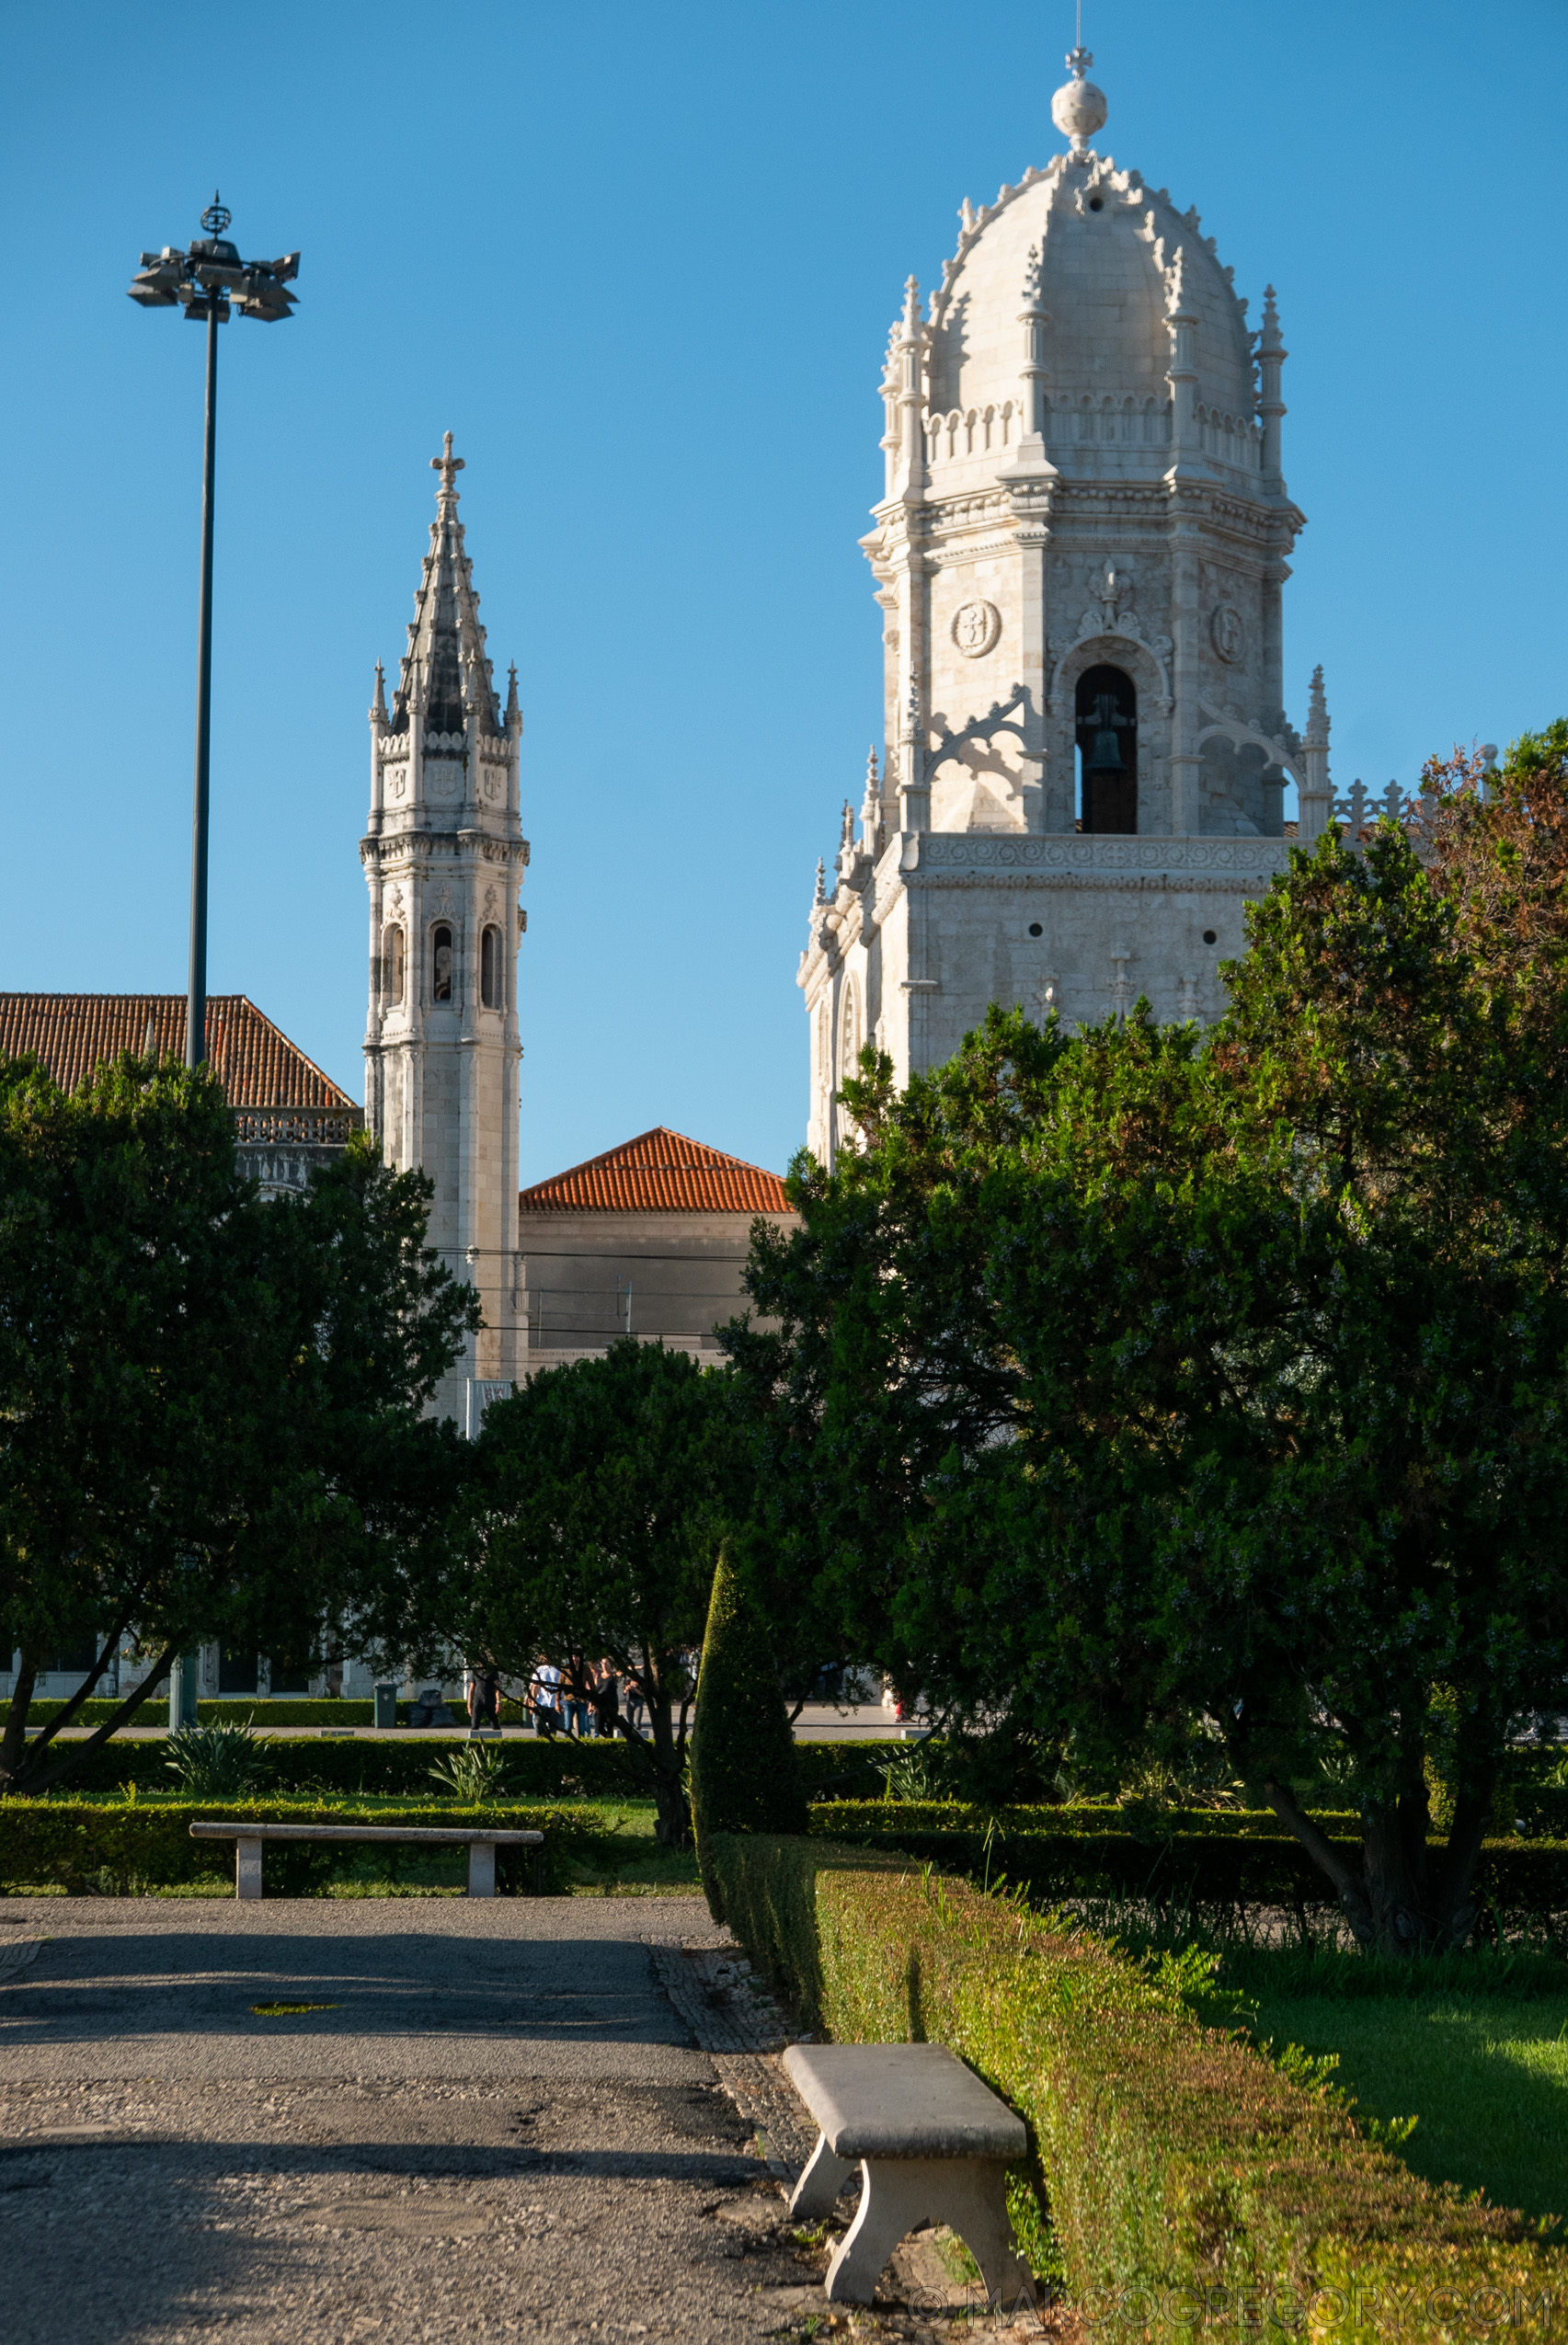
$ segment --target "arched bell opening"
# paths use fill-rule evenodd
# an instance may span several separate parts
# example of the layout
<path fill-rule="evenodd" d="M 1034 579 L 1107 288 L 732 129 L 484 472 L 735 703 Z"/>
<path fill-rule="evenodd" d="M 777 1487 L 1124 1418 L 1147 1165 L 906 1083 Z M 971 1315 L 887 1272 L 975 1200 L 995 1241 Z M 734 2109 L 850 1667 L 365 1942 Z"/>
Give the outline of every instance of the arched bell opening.
<path fill-rule="evenodd" d="M 1101 664 L 1086 670 L 1076 683 L 1075 732 L 1080 765 L 1080 826 L 1084 832 L 1136 833 L 1138 827 L 1137 751 L 1137 691 L 1130 678 L 1119 668 Z"/>

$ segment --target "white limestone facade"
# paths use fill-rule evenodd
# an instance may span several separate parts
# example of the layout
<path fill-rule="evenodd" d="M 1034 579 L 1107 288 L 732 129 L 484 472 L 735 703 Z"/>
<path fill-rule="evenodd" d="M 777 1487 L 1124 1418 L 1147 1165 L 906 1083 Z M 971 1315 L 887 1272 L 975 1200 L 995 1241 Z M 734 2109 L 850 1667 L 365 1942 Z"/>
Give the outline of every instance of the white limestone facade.
<path fill-rule="evenodd" d="M 820 864 L 799 978 L 811 1026 L 809 1149 L 830 1163 L 844 1130 L 837 1090 L 868 1041 L 889 1053 L 899 1082 L 949 1057 L 993 1002 L 1092 1024 L 1147 996 L 1158 1019 L 1214 1018 L 1223 1007 L 1217 964 L 1242 948 L 1242 909 L 1284 864 L 1286 777 L 1299 785 L 1299 835 L 1310 839 L 1333 815 L 1321 674 L 1314 675 L 1305 736 L 1285 715 L 1281 593 L 1303 516 L 1288 496 L 1281 463 L 1283 343 L 1271 287 L 1257 332 L 1198 218 L 1090 145 L 1106 109 L 1079 50 L 1051 110 L 1070 146 L 977 212 L 965 201 L 958 246 L 923 312 L 911 277 L 882 377 L 884 494 L 864 543 L 885 616 L 885 748 L 872 756 L 858 815 L 846 800 L 831 887 Z"/>
<path fill-rule="evenodd" d="M 372 717 L 372 804 L 361 855 L 370 895 L 370 989 L 366 1042 L 366 1120 L 395 1168 L 421 1168 L 435 1183 L 428 1241 L 453 1274 L 477 1289 L 486 1323 L 442 1384 L 435 1406 L 472 1430 L 475 1383 L 504 1389 L 518 1374 L 520 1262 L 517 1248 L 519 1065 L 517 951 L 526 920 L 518 895 L 530 853 L 520 818 L 521 719 L 514 669 L 504 712 L 495 692 L 458 508 L 451 433 L 438 470 L 437 512 L 391 709 L 379 666 Z"/>

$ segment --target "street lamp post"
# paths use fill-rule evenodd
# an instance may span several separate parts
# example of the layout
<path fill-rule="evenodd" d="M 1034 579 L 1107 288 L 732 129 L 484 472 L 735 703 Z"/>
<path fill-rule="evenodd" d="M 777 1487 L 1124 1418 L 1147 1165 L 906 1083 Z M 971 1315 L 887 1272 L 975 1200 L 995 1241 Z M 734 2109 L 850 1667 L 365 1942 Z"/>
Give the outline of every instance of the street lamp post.
<path fill-rule="evenodd" d="M 208 861 L 214 474 L 218 327 L 234 311 L 266 323 L 290 316 L 296 298 L 287 288 L 298 273 L 298 252 L 270 262 L 243 262 L 235 246 L 224 238 L 233 216 L 216 197 L 200 219 L 206 234 L 183 251 L 173 247 L 141 254 L 141 267 L 128 290 L 130 297 L 145 306 L 182 306 L 187 319 L 207 323 L 205 418 L 190 920 L 186 1062 L 193 1070 L 205 1058 Z"/>

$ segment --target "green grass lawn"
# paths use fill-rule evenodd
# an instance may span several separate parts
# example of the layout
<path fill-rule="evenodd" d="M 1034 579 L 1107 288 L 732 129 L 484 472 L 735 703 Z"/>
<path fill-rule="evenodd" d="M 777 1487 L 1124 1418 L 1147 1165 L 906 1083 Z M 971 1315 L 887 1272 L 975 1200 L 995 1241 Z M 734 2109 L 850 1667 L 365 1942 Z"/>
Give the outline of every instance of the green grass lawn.
<path fill-rule="evenodd" d="M 1299 1962 L 1253 1950 L 1239 1961 L 1226 1958 L 1219 1979 L 1241 1995 L 1233 2015 L 1245 2020 L 1256 2041 L 1272 2038 L 1276 2055 L 1293 2042 L 1314 2055 L 1339 2054 L 1335 2079 L 1356 2101 L 1358 2117 L 1385 2121 L 1415 2115 L 1418 2125 L 1397 2153 L 1427 2179 L 1450 2182 L 1534 2216 L 1568 2216 L 1568 1965 L 1543 1962 L 1512 1976 L 1506 1969 L 1489 1975 L 1484 1957 L 1450 1958 L 1429 1986 L 1377 1994 L 1355 1991 L 1356 1965 L 1367 1972 L 1363 1958 L 1343 1955 L 1324 1964 L 1326 1992 L 1302 1992 Z M 1462 1973 L 1466 1962 L 1480 1966 L 1468 1982 Z M 1205 2017 L 1227 2016 L 1213 2005 Z"/>

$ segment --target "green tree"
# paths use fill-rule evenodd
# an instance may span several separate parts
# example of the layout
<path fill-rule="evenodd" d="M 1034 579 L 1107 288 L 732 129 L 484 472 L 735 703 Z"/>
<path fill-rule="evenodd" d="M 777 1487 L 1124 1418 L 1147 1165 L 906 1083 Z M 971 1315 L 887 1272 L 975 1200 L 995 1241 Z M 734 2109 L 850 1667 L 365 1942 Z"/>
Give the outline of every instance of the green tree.
<path fill-rule="evenodd" d="M 303 1197 L 264 1206 L 235 1170 L 232 1120 L 214 1077 L 127 1056 L 65 1096 L 35 1061 L 0 1065 L 0 1611 L 22 1659 L 0 1749 L 0 1791 L 36 1792 L 63 1779 L 147 1699 L 172 1654 L 203 1636 L 261 1642 L 280 1619 L 317 1640 L 348 1612 L 368 1613 L 452 1503 L 449 1437 L 418 1415 L 475 1308 L 422 1247 L 427 1184 L 388 1172 L 363 1139 Z M 152 1673 L 86 1744 L 57 1742 L 130 1633 L 156 1657 Z M 29 1744 L 26 1726 L 40 1657 L 87 1633 L 97 1656 L 77 1696 Z"/>
<path fill-rule="evenodd" d="M 1250 915 L 1251 951 L 1227 972 L 1233 1009 L 1207 1037 L 1133 1018 L 1069 1040 L 995 1012 L 952 1065 L 898 1096 L 876 1065 L 848 1095 L 865 1143 L 831 1180 L 798 1179 L 804 1232 L 756 1249 L 750 1290 L 784 1330 L 739 1356 L 774 1443 L 809 1459 L 841 1585 L 895 1669 L 957 1716 L 990 1711 L 1122 1753 L 1207 1718 L 1237 1773 L 1313 1854 L 1362 1942 L 1404 1952 L 1462 1942 L 1473 1920 L 1472 1878 L 1509 1736 L 1568 1698 L 1568 1601 L 1559 1496 L 1568 1467 L 1568 1230 L 1563 738 L 1520 745 L 1484 795 L 1472 771 L 1437 768 L 1425 862 L 1386 824 L 1356 855 L 1330 835 Z M 1299 1790 L 1328 1765 L 1362 1812 L 1362 1847 L 1351 1861 L 1317 1829 Z M 1426 1756 L 1442 1744 L 1456 1793 L 1447 1842 L 1430 1847 Z M 857 1541 L 871 1585 L 853 1587 Z"/>
<path fill-rule="evenodd" d="M 646 1733 L 621 1716 L 617 1726 L 658 1804 L 658 1836 L 666 1847 L 687 1846 L 691 1828 L 683 1777 L 693 1676 L 720 1540 L 750 1506 L 752 1474 L 748 1446 L 734 1406 L 730 1376 L 658 1345 L 622 1340 L 604 1356 L 542 1373 L 487 1412 L 477 1447 L 472 1561 L 463 1588 L 434 1591 L 432 1625 L 462 1619 L 466 1650 L 524 1679 L 543 1657 L 560 1664 L 583 1689 L 583 1671 L 607 1657 L 623 1678 L 635 1678 L 647 1708 Z"/>
<path fill-rule="evenodd" d="M 727 1543 L 720 1553 L 713 1582 L 703 1646 L 691 1744 L 692 1811 L 704 1885 L 714 1917 L 722 1919 L 718 1887 L 708 1859 L 708 1844 L 715 1832 L 804 1833 L 808 1809 L 796 1767 L 791 1723 L 765 1621 Z"/>

